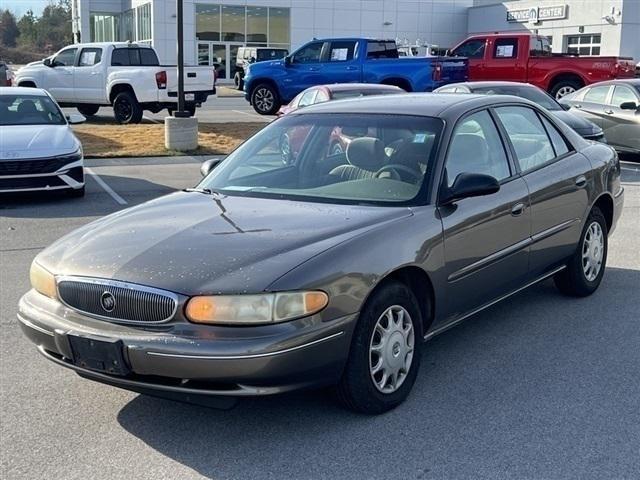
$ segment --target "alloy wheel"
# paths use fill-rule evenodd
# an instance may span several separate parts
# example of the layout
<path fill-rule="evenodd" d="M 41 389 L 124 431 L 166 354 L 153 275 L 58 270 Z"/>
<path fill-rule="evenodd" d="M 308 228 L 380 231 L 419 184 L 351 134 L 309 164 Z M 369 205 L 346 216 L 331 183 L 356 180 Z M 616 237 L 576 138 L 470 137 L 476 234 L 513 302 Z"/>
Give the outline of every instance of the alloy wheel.
<path fill-rule="evenodd" d="M 407 310 L 403 306 L 395 305 L 386 309 L 377 321 L 372 334 L 369 350 L 369 358 L 370 374 L 374 384 L 378 391 L 387 394 L 397 391 L 406 379 L 412 364 L 415 338 L 412 320 Z"/>
<path fill-rule="evenodd" d="M 604 251 L 604 235 L 601 227 L 598 222 L 592 222 L 589 226 L 584 238 L 582 248 L 582 264 L 585 277 L 588 281 L 592 282 L 597 278 L 602 266 Z"/>
<path fill-rule="evenodd" d="M 274 95 L 269 89 L 265 88 L 259 88 L 256 92 L 254 98 L 254 102 L 256 106 L 260 111 L 265 112 L 269 111 L 273 108 L 274 102 Z"/>
<path fill-rule="evenodd" d="M 575 87 L 569 86 L 562 86 L 556 93 L 556 99 L 559 99 L 563 97 L 576 91 Z"/>

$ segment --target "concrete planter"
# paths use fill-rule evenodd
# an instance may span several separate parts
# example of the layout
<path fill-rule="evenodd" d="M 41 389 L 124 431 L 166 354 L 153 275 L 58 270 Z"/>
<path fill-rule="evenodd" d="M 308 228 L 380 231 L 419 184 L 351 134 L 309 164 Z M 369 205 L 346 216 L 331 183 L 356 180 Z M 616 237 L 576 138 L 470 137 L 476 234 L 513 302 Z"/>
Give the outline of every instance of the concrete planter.
<path fill-rule="evenodd" d="M 197 149 L 198 145 L 198 120 L 194 117 L 185 118 L 165 117 L 165 146 L 168 150 L 179 151 L 191 151 Z"/>

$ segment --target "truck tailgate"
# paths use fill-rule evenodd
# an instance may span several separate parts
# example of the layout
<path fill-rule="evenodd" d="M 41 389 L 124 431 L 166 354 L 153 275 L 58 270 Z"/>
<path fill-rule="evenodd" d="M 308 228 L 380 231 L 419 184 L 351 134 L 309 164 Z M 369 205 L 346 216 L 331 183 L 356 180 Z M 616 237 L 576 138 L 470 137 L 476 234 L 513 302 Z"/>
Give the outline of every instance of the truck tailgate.
<path fill-rule="evenodd" d="M 459 82 L 464 82 L 468 80 L 468 59 L 464 57 L 438 57 L 437 62 L 441 69 L 439 81 L 442 84 L 454 83 Z"/>
<path fill-rule="evenodd" d="M 214 90 L 215 82 L 215 76 L 213 67 L 185 67 L 184 86 L 186 92 L 201 92 L 205 91 L 209 92 Z M 178 88 L 177 73 L 177 67 L 167 67 L 167 91 L 173 93 L 177 92 Z"/>

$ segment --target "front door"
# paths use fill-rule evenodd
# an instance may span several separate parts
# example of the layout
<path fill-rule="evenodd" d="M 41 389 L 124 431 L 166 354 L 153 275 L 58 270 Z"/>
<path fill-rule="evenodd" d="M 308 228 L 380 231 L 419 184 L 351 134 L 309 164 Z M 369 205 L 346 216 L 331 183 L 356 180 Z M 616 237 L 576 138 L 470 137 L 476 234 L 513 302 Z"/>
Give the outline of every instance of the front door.
<path fill-rule="evenodd" d="M 589 204 L 587 186 L 595 180 L 590 177 L 592 168 L 588 159 L 574 150 L 551 121 L 530 108 L 517 106 L 495 108 L 496 113 L 506 132 L 513 149 L 519 167 L 530 192 L 531 210 L 531 226 L 530 275 L 535 278 L 564 263 L 574 252 L 582 231 L 582 221 Z"/>
<path fill-rule="evenodd" d="M 99 104 L 107 101 L 104 75 L 103 74 L 104 70 L 102 62 L 102 48 L 83 48 L 78 59 L 77 65 L 74 69 L 74 81 L 76 101 L 80 103 L 92 103 Z"/>
<path fill-rule="evenodd" d="M 74 47 L 61 50 L 51 61 L 51 67 L 45 72 L 46 78 L 45 82 L 46 88 L 49 92 L 57 101 L 62 103 L 75 101 L 75 94 L 73 74 L 77 50 L 78 49 Z"/>
<path fill-rule="evenodd" d="M 299 93 L 309 87 L 325 83 L 327 77 L 324 75 L 322 58 L 325 42 L 317 41 L 308 44 L 296 51 L 291 57 L 291 61 L 287 68 L 287 74 L 284 78 L 285 83 L 282 89 L 283 100 L 288 102 L 292 99 Z"/>
<path fill-rule="evenodd" d="M 487 40 L 484 38 L 474 38 L 466 41 L 451 52 L 453 56 L 468 57 L 469 73 L 469 80 L 484 80 L 485 51 L 487 47 Z"/>
<path fill-rule="evenodd" d="M 445 165 L 445 181 L 447 187 L 452 186 L 457 176 L 462 173 L 479 173 L 492 176 L 500 182 L 500 190 L 493 194 L 481 197 L 467 198 L 448 205 L 438 206 L 444 232 L 445 270 L 448 286 L 447 291 L 446 310 L 441 318 L 449 320 L 463 315 L 513 290 L 522 284 L 528 272 L 528 249 L 530 234 L 530 213 L 527 187 L 523 179 L 518 176 L 509 161 L 495 122 L 488 111 L 483 110 L 463 118 L 457 125 L 453 134 Z"/>

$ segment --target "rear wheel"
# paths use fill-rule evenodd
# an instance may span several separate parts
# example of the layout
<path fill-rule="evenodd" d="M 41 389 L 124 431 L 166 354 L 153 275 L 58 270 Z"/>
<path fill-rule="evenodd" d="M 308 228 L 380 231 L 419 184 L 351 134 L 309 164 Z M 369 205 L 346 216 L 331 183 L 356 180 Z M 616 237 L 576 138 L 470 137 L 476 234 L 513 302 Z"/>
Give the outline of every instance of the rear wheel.
<path fill-rule="evenodd" d="M 361 313 L 354 333 L 348 361 L 337 389 L 339 399 L 344 405 L 353 410 L 369 414 L 379 414 L 395 408 L 406 399 L 414 384 L 420 363 L 420 349 L 422 340 L 421 315 L 414 295 L 403 283 L 389 282 L 378 290 L 368 301 Z"/>
<path fill-rule="evenodd" d="M 86 117 L 89 116 L 93 116 L 98 112 L 100 107 L 97 105 L 80 105 L 76 107 L 78 108 L 77 109 L 80 113 Z"/>
<path fill-rule="evenodd" d="M 133 93 L 126 91 L 118 94 L 115 98 L 113 103 L 114 115 L 117 122 L 121 124 L 136 124 L 141 122 L 143 114 L 143 110 Z"/>
<path fill-rule="evenodd" d="M 236 72 L 234 76 L 234 83 L 235 87 L 239 90 L 243 90 L 244 85 L 244 81 L 242 76 L 240 72 Z"/>
<path fill-rule="evenodd" d="M 555 275 L 554 280 L 556 285 L 561 292 L 567 295 L 581 297 L 590 295 L 596 291 L 602 280 L 605 271 L 608 248 L 607 225 L 605 218 L 598 208 L 594 207 L 586 222 L 576 251 L 567 264 L 567 268 Z"/>
<path fill-rule="evenodd" d="M 278 93 L 274 87 L 268 84 L 259 84 L 253 91 L 251 97 L 251 103 L 258 114 L 263 115 L 274 115 L 281 106 L 281 102 Z"/>
<path fill-rule="evenodd" d="M 550 92 L 554 98 L 559 99 L 580 89 L 583 85 L 579 81 L 571 79 L 566 80 L 561 80 L 554 84 Z"/>

